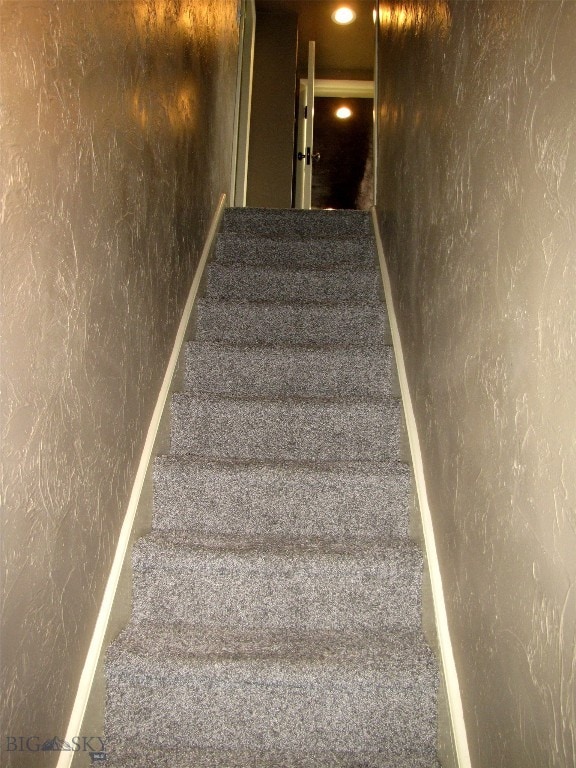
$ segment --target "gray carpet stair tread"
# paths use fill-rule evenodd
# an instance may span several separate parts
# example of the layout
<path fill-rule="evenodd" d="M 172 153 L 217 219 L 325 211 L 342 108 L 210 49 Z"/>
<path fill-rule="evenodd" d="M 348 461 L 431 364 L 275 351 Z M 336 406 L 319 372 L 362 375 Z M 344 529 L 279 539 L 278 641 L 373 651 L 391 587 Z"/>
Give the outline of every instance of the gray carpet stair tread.
<path fill-rule="evenodd" d="M 171 409 L 172 419 L 171 445 L 173 454 L 192 451 L 211 457 L 289 460 L 327 460 L 358 459 L 377 460 L 396 457 L 399 436 L 400 406 L 395 399 L 369 400 L 322 400 L 204 397 L 187 393 L 178 393 L 173 396 Z"/>
<path fill-rule="evenodd" d="M 390 371 L 392 363 L 392 352 L 390 347 L 376 347 L 363 349 L 301 348 L 237 345 L 195 341 L 188 343 L 186 349 L 185 388 L 193 392 L 210 392 L 219 394 L 240 396 L 255 393 L 265 396 L 288 396 L 311 397 L 333 396 L 350 397 L 391 396 L 390 381 Z"/>
<path fill-rule="evenodd" d="M 345 629 L 350 627 L 378 629 L 394 627 L 416 629 L 420 627 L 420 595 L 423 557 L 417 546 L 408 540 L 380 541 L 331 541 L 314 537 L 295 540 L 266 537 L 212 536 L 195 536 L 188 532 L 153 532 L 134 545 L 132 559 L 134 574 L 133 611 L 136 618 L 151 618 L 160 612 L 167 621 L 185 621 L 209 626 L 287 628 L 291 627 Z"/>
<path fill-rule="evenodd" d="M 415 752 L 433 754 L 434 717 L 430 715 L 436 700 L 437 672 L 432 653 L 415 633 L 397 632 L 389 635 L 343 633 L 251 632 L 212 633 L 176 624 L 174 633 L 166 633 L 163 625 L 134 624 L 123 632 L 109 655 L 108 668 L 118 694 L 109 712 L 109 721 L 137 700 L 145 719 L 148 710 L 149 742 L 157 746 L 159 736 L 197 746 L 223 747 L 232 744 L 238 749 L 257 742 L 263 747 L 297 750 L 332 749 L 365 753 L 378 752 L 405 757 Z M 131 737 L 129 722 L 124 732 L 126 738 Z M 114 743 L 114 722 L 108 728 Z"/>
<path fill-rule="evenodd" d="M 287 343 L 324 345 L 330 343 L 364 344 L 381 342 L 390 337 L 387 314 L 382 306 L 348 302 L 336 303 L 255 302 L 239 301 L 217 301 L 204 298 L 198 301 L 196 339 L 202 341 L 283 342 Z"/>
<path fill-rule="evenodd" d="M 294 268 L 289 262 L 283 266 L 262 267 L 245 264 L 221 263 L 214 261 L 208 267 L 206 287 L 206 296 L 213 299 L 233 299 L 253 301 L 261 300 L 288 301 L 294 300 L 314 302 L 341 301 L 364 301 L 368 303 L 376 303 L 380 301 L 380 285 L 378 275 L 372 264 L 368 267 L 362 265 L 336 268 L 332 266 L 321 268 Z"/>
<path fill-rule="evenodd" d="M 186 455 L 158 457 L 154 470 L 154 511 L 155 527 L 162 530 L 185 528 L 202 532 L 259 533 L 263 530 L 280 534 L 368 536 L 386 535 L 400 537 L 409 535 L 407 507 L 411 478 L 408 466 L 393 460 L 385 462 L 326 463 L 213 461 Z"/>

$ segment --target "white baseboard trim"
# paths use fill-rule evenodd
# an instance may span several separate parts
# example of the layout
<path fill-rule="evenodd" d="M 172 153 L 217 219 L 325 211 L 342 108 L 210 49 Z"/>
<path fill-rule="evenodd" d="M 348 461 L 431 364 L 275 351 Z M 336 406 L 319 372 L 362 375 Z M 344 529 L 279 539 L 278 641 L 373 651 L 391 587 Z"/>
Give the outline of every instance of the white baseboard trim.
<path fill-rule="evenodd" d="M 165 408 L 170 394 L 172 381 L 176 370 L 205 267 L 212 250 L 226 202 L 226 195 L 222 194 L 217 205 L 194 277 L 176 335 L 173 347 L 148 430 L 115 553 L 93 634 L 81 675 L 65 738 L 69 744 L 72 738 L 80 734 L 94 679 L 102 652 L 120 578 L 132 536 L 132 532 L 145 481 L 154 457 L 154 448 Z M 61 751 L 56 768 L 69 768 L 76 753 L 72 751 Z"/>
<path fill-rule="evenodd" d="M 458 768 L 471 768 L 471 763 L 459 684 L 451 640 L 431 512 L 429 505 L 419 436 L 407 376 L 400 335 L 393 300 L 390 280 L 375 207 L 371 211 L 377 250 L 392 338 L 413 468 L 414 478 L 422 522 L 423 540 L 428 567 L 441 668 L 446 692 L 452 736 Z"/>

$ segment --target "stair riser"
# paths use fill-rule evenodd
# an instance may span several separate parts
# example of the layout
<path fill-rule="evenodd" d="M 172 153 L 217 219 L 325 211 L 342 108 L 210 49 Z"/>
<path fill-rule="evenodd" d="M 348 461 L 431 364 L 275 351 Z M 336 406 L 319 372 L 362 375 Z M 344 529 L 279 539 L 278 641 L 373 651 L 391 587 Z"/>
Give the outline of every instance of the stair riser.
<path fill-rule="evenodd" d="M 359 754 L 329 751 L 304 752 L 298 753 L 274 750 L 267 751 L 239 749 L 235 750 L 221 749 L 189 749 L 184 746 L 179 749 L 160 749 L 132 742 L 121 750 L 115 750 L 113 746 L 107 752 L 106 768 L 133 768 L 143 766 L 147 768 L 214 768 L 440 768 L 440 764 L 431 757 L 428 749 L 423 753 L 401 757 L 397 756 L 391 757 L 376 752 Z"/>
<path fill-rule="evenodd" d="M 410 482 L 408 472 L 386 472 L 379 476 L 365 476 L 348 473 L 316 473 L 301 471 L 281 471 L 268 468 L 237 470 L 186 465 L 159 460 L 154 471 L 154 528 L 162 530 L 186 530 L 208 533 L 235 533 L 242 535 L 266 533 L 294 537 L 299 535 L 350 538 L 388 536 L 399 538 L 408 537 L 408 519 L 407 510 Z"/>
<path fill-rule="evenodd" d="M 373 303 L 379 300 L 379 282 L 375 270 L 340 270 L 306 271 L 291 269 L 268 269 L 246 266 L 236 267 L 213 262 L 208 269 L 206 296 L 210 298 L 223 299 L 234 299 L 248 301 L 308 301 L 312 302 L 361 301 Z"/>
<path fill-rule="evenodd" d="M 171 747 L 240 749 L 249 744 L 264 749 L 288 750 L 301 754 L 324 750 L 346 751 L 369 756 L 371 752 L 400 760 L 410 754 L 416 757 L 414 765 L 432 764 L 434 757 L 434 722 L 423 721 L 417 714 L 420 710 L 433 711 L 434 701 L 420 699 L 418 681 L 396 676 L 382 685 L 351 685 L 334 680 L 328 686 L 323 679 L 283 684 L 282 679 L 225 680 L 225 667 L 220 678 L 192 670 L 186 671 L 186 682 L 167 680 L 155 687 L 140 685 L 133 688 L 116 683 L 117 693 L 109 717 L 108 741 L 117 746 L 129 743 L 136 738 L 152 747 L 164 742 Z M 141 727 L 132 731 L 128 712 L 137 712 Z"/>
<path fill-rule="evenodd" d="M 289 241 L 297 238 L 316 239 L 326 239 L 331 243 L 339 238 L 362 239 L 372 243 L 372 231 L 369 213 L 357 211 L 311 211 L 302 216 L 302 212 L 288 209 L 283 210 L 265 209 L 228 209 L 224 214 L 221 231 L 225 233 L 265 236 Z"/>
<path fill-rule="evenodd" d="M 264 401 L 217 401 L 201 400 L 183 394 L 172 397 L 172 452 L 177 453 L 191 453 L 208 457 L 271 460 L 329 461 L 367 459 L 376 460 L 396 457 L 399 435 L 399 405 L 386 401 L 374 405 L 356 404 L 324 405 L 305 403 L 279 403 Z"/>
<path fill-rule="evenodd" d="M 185 387 L 188 391 L 240 397 L 250 395 L 266 397 L 391 397 L 391 350 L 385 348 L 373 353 L 354 350 L 340 352 L 242 347 L 232 348 L 194 342 L 187 345 L 185 372 Z"/>
<path fill-rule="evenodd" d="M 240 628 L 270 628 L 343 629 L 353 627 L 380 629 L 392 627 L 412 629 L 420 625 L 421 556 L 416 550 L 391 551 L 387 559 L 368 561 L 341 555 L 245 555 L 200 552 L 184 556 L 177 549 L 172 553 L 151 548 L 146 552 L 136 549 L 134 559 L 135 579 L 133 601 L 134 616 L 151 619 L 162 615 L 165 621 L 183 621 L 204 626 Z"/>
<path fill-rule="evenodd" d="M 331 344 L 339 345 L 348 344 L 355 345 L 390 342 L 390 330 L 385 312 L 380 307 L 359 307 L 352 305 L 334 306 L 324 306 L 268 304 L 250 304 L 223 302 L 213 302 L 205 299 L 198 302 L 196 340 L 201 341 L 217 341 L 239 343 L 322 345 Z"/>
<path fill-rule="evenodd" d="M 350 265 L 356 267 L 360 265 L 370 266 L 374 264 L 375 255 L 373 249 L 362 242 L 354 241 L 331 242 L 298 240 L 288 241 L 277 241 L 266 238 L 244 238 L 231 234 L 218 237 L 214 259 L 217 263 L 228 264 L 242 264 L 275 267 L 289 265 L 293 268 L 324 268 Z"/>

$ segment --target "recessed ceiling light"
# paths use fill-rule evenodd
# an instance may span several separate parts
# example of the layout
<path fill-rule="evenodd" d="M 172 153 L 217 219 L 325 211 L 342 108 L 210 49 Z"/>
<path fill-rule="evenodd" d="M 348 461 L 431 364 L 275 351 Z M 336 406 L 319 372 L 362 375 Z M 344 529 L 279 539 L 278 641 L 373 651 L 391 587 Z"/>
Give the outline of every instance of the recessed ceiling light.
<path fill-rule="evenodd" d="M 354 21 L 356 17 L 356 13 L 350 8 L 346 6 L 342 6 L 333 12 L 331 17 L 333 21 L 339 24 L 344 25 L 348 24 Z"/>
<path fill-rule="evenodd" d="M 338 118 L 342 119 L 346 119 L 352 116 L 352 112 L 349 107 L 344 106 L 339 108 L 338 108 L 335 113 Z"/>

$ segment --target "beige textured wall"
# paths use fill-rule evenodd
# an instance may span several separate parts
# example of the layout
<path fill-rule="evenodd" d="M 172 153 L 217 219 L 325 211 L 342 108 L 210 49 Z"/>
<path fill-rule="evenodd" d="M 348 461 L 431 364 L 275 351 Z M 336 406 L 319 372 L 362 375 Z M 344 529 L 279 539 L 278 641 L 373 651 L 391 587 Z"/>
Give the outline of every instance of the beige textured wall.
<path fill-rule="evenodd" d="M 3 561 L 8 568 L 1 584 L 4 603 L 1 633 L 3 716 L 0 747 L 5 751 L 7 735 L 63 737 L 146 431 L 195 265 L 220 194 L 229 188 L 238 37 L 237 0 L 64 0 L 1 2 L 2 197 L 0 206 L 4 313 L 2 331 Z M 2 765 L 39 764 L 40 756 L 0 753 Z"/>
<path fill-rule="evenodd" d="M 474 768 L 572 768 L 576 763 L 576 50 L 576 2 L 490 2 L 429 0 L 425 3 L 380 3 L 379 208 L 420 434 Z"/>

